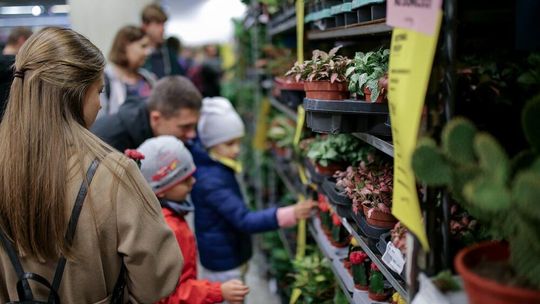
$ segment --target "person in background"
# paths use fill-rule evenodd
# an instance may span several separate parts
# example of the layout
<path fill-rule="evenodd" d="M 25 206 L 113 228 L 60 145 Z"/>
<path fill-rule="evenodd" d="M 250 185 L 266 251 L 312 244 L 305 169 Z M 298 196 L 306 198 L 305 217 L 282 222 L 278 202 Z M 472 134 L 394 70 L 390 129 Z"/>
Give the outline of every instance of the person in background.
<path fill-rule="evenodd" d="M 311 210 L 316 204 L 310 200 L 300 202 L 292 206 L 251 211 L 246 206 L 235 174 L 241 171 L 237 161 L 240 151 L 240 142 L 244 134 L 244 125 L 241 119 L 229 101 L 222 97 L 204 98 L 198 130 L 199 141 L 189 146 L 197 166 L 197 171 L 195 175 L 197 182 L 194 186 L 191 197 L 195 207 L 195 219 L 196 235 L 200 253 L 200 260 L 203 267 L 203 277 L 212 281 L 226 281 L 232 279 L 242 279 L 245 272 L 247 263 L 252 254 L 251 234 L 268 231 L 275 230 L 281 227 L 295 226 L 298 219 L 304 219 L 310 216 Z"/>
<path fill-rule="evenodd" d="M 219 57 L 219 53 L 217 45 L 206 45 L 204 48 L 205 58 L 202 64 L 200 74 L 201 79 L 202 83 L 202 92 L 203 97 L 210 97 L 221 96 L 221 79 L 223 72 L 221 66 L 221 61 Z"/>
<path fill-rule="evenodd" d="M 142 20 L 142 28 L 149 38 L 150 42 L 151 52 L 145 64 L 145 68 L 153 72 L 159 78 L 171 75 L 185 75 L 185 71 L 183 71 L 177 60 L 177 53 L 168 46 L 164 41 L 164 25 L 168 18 L 162 7 L 157 4 L 150 4 L 143 9 L 141 18 Z"/>
<path fill-rule="evenodd" d="M 173 135 L 186 143 L 196 137 L 196 129 L 200 111 L 202 98 L 199 92 L 187 78 L 182 76 L 167 76 L 157 82 L 147 102 L 138 98 L 130 98 L 123 103 L 117 113 L 99 118 L 92 127 L 91 131 L 107 143 L 120 151 L 127 149 L 135 149 L 147 139 L 161 135 Z"/>
<path fill-rule="evenodd" d="M 5 46 L 0 57 L 0 120 L 1 122 L 6 105 L 10 87 L 13 79 L 13 65 L 15 62 L 15 56 L 28 38 L 32 35 L 32 31 L 28 28 L 24 27 L 16 27 L 10 32 Z"/>
<path fill-rule="evenodd" d="M 8 105 L 0 129 L 0 235 L 2 239 L 0 250 L 0 303 L 7 303 L 16 300 L 26 303 L 45 302 L 49 296 L 58 303 L 109 303 L 113 295 L 123 303 L 152 303 L 168 295 L 175 289 L 183 263 L 181 251 L 161 212 L 159 203 L 135 163 L 119 153 L 90 133 L 88 128 L 93 124 L 100 106 L 99 94 L 103 87 L 103 74 L 105 59 L 99 49 L 83 36 L 72 30 L 64 28 L 45 28 L 29 38 L 17 55 Z M 119 294 L 114 292 L 122 281 L 126 287 Z M 67 260 L 65 268 L 61 268 L 63 257 Z M 16 266 L 16 259 L 22 264 L 22 269 Z M 34 279 L 29 285 L 26 278 Z"/>
<path fill-rule="evenodd" d="M 182 142 L 173 136 L 159 136 L 147 140 L 137 149 L 144 157 L 141 162 L 141 170 L 146 180 L 153 189 L 161 204 L 163 214 L 169 226 L 175 234 L 184 258 L 184 266 L 182 270 L 180 280 L 175 291 L 166 298 L 161 300 L 159 304 L 191 304 L 220 303 L 225 300 L 231 303 L 241 303 L 250 289 L 238 280 L 231 280 L 223 283 L 197 279 L 197 247 L 194 236 L 185 218 L 188 213 L 194 211 L 193 204 L 186 200 L 195 182 L 193 175 L 196 169 L 191 155 Z"/>
<path fill-rule="evenodd" d="M 116 113 L 121 105 L 128 97 L 138 97 L 145 98 L 149 97 L 152 88 L 157 80 L 155 75 L 142 67 L 149 53 L 149 39 L 140 28 L 133 26 L 125 26 L 119 30 L 114 39 L 109 55 L 110 64 L 105 68 L 105 88 L 104 92 L 101 96 L 101 102 L 102 108 L 99 115 L 108 115 Z"/>

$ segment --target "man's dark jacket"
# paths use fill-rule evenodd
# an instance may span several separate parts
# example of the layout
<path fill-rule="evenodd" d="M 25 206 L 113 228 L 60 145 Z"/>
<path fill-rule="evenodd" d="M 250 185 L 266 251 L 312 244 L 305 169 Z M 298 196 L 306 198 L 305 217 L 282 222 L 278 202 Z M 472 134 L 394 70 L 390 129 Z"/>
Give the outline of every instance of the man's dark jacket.
<path fill-rule="evenodd" d="M 92 132 L 104 141 L 118 150 L 123 153 L 125 149 L 137 149 L 145 140 L 154 136 L 151 129 L 149 119 L 149 114 L 146 103 L 143 99 L 135 98 L 128 98 L 121 106 L 118 112 L 112 115 L 104 116 L 98 119 L 91 128 Z"/>

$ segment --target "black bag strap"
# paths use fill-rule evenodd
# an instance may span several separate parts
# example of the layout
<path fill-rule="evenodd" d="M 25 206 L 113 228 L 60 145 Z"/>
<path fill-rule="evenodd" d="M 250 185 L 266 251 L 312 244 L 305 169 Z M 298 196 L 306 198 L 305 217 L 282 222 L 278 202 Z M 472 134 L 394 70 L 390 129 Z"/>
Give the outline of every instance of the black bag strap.
<path fill-rule="evenodd" d="M 68 224 L 67 230 L 65 236 L 66 241 L 71 245 L 73 241 L 79 217 L 82 210 L 83 204 L 85 199 L 88 192 L 88 188 L 99 165 L 99 159 L 94 159 L 90 165 L 87 171 L 86 175 L 86 179 L 82 181 L 79 191 L 76 198 Z M 60 286 L 66 262 L 64 255 L 59 260 L 54 276 L 52 287 L 54 291 L 58 291 Z M 49 303 L 52 300 L 53 294 L 51 293 L 49 297 Z"/>
<path fill-rule="evenodd" d="M 5 236 L 4 232 L 0 231 L 0 235 L 2 243 L 7 252 L 19 280 L 17 283 L 17 290 L 19 297 L 19 301 L 33 301 L 33 295 L 27 279 L 33 280 L 47 287 L 50 291 L 48 303 L 60 303 L 59 297 L 57 293 L 61 282 L 66 262 L 65 257 L 61 257 L 56 268 L 52 285 L 43 277 L 33 273 L 24 272 L 18 256 L 12 244 Z M 94 159 L 87 170 L 86 179 L 82 182 L 68 223 L 68 227 L 65 235 L 66 241 L 70 244 L 72 243 L 80 213 L 81 213 L 84 201 L 88 192 L 88 188 L 99 165 L 99 159 Z"/>
<path fill-rule="evenodd" d="M 114 287 L 112 295 L 110 300 L 110 304 L 118 304 L 123 303 L 124 291 L 126 283 L 125 275 L 126 271 L 126 268 L 124 263 L 122 261 L 120 272 L 117 280 Z"/>

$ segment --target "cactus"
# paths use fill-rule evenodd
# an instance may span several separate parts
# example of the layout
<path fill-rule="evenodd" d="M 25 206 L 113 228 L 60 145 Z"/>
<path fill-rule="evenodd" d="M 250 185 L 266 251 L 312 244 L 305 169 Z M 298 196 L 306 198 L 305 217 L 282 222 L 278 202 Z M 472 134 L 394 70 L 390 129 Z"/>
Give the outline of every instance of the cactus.
<path fill-rule="evenodd" d="M 452 177 L 451 172 L 451 167 L 443 154 L 438 149 L 435 141 L 430 138 L 424 138 L 420 140 L 412 158 L 412 166 L 419 180 L 426 183 L 431 186 L 437 186 L 448 185 L 451 181 Z"/>
<path fill-rule="evenodd" d="M 475 161 L 475 156 L 473 146 L 474 137 L 477 131 L 475 126 L 467 120 L 462 118 L 456 118 L 448 123 L 441 135 L 442 146 L 445 153 L 451 160 L 461 164 L 468 164 Z"/>
<path fill-rule="evenodd" d="M 538 95 L 530 100 L 524 107 L 522 113 L 522 127 L 526 138 L 533 149 L 536 153 L 540 153 L 540 120 L 538 119 L 540 115 L 540 95 Z"/>
<path fill-rule="evenodd" d="M 432 139 L 421 139 L 413 155 L 412 166 L 419 181 L 436 186 L 446 186 L 456 200 L 462 204 L 470 213 L 486 226 L 494 237 L 508 240 L 511 252 L 510 262 L 519 277 L 526 279 L 524 287 L 540 289 L 540 219 L 540 141 L 540 125 L 537 121 L 540 114 L 540 95 L 531 100 L 524 108 L 523 119 L 523 130 L 533 150 L 520 153 L 510 161 L 500 144 L 490 134 L 479 132 L 472 133 L 474 126 L 464 119 L 456 119 L 449 123 L 443 131 L 442 147 L 438 147 Z"/>

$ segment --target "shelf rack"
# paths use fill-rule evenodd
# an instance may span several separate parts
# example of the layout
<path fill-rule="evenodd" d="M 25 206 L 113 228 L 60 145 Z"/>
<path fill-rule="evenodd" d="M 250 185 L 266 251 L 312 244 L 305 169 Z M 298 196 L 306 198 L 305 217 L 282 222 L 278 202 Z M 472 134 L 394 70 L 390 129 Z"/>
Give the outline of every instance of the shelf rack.
<path fill-rule="evenodd" d="M 394 276 L 388 269 L 379 256 L 372 251 L 368 245 L 366 238 L 360 236 L 356 230 L 351 225 L 346 218 L 342 218 L 342 223 L 349 232 L 356 240 L 369 257 L 377 266 L 385 277 L 396 291 L 398 291 L 404 299 L 408 299 L 408 293 L 405 286 L 397 279 Z"/>
<path fill-rule="evenodd" d="M 338 39 L 348 37 L 353 37 L 369 35 L 382 34 L 388 34 L 392 32 L 392 27 L 388 26 L 385 19 L 377 20 L 352 26 L 335 28 L 320 31 L 318 30 L 309 31 L 307 34 L 307 38 L 310 40 L 333 39 Z"/>

